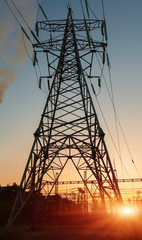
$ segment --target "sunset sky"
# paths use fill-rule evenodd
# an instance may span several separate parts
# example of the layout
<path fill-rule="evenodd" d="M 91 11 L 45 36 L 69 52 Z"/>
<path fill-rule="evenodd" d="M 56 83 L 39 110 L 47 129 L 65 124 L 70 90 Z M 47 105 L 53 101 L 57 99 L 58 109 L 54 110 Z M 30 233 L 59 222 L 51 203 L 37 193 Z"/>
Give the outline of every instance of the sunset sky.
<path fill-rule="evenodd" d="M 19 184 L 23 173 L 34 138 L 33 135 L 39 123 L 40 119 L 46 100 L 47 94 L 43 93 L 38 87 L 36 76 L 32 64 L 25 50 L 20 27 L 8 8 L 4 0 L 0 0 L 0 53 L 1 57 L 0 64 L 0 155 L 0 185 L 6 185 L 15 182 Z M 108 49 L 111 65 L 111 72 L 116 109 L 134 161 L 139 172 L 140 176 L 138 175 L 120 132 L 119 133 L 121 148 L 122 160 L 131 178 L 135 178 L 142 177 L 142 27 L 142 0 L 121 0 L 117 1 L 111 0 L 104 0 L 108 34 Z M 49 19 L 57 19 L 66 18 L 67 14 L 67 3 L 70 2 L 75 18 L 82 18 L 82 12 L 79 0 L 39 0 L 44 9 Z M 129 178 L 124 169 L 122 173 L 120 160 L 119 160 L 110 138 L 109 134 L 98 107 L 94 95 L 93 98 L 94 102 L 101 126 L 106 134 L 105 138 L 109 153 L 112 160 L 115 164 L 117 170 L 118 178 Z M 102 89 L 98 98 L 102 108 L 110 130 L 117 145 L 116 133 L 115 128 L 113 110 L 103 82 L 102 83 Z M 30 26 L 34 29 L 37 13 L 37 0 L 14 0 L 22 14 L 26 19 Z M 98 18 L 102 18 L 101 0 L 87 0 Z M 30 55 L 32 55 L 32 49 L 28 41 L 25 40 Z M 109 85 L 108 73 L 106 68 L 104 72 Z M 7 1 L 14 11 L 14 8 L 10 0 Z M 19 16 L 19 21 L 26 27 Z M 42 16 L 40 12 L 40 20 Z"/>

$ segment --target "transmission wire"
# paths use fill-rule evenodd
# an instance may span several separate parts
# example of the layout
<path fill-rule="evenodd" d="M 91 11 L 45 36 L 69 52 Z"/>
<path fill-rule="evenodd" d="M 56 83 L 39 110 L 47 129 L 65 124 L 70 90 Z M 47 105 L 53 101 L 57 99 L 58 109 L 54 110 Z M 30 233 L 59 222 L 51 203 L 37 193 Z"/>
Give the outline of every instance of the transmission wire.
<path fill-rule="evenodd" d="M 20 22 L 16 16 L 12 9 L 8 3 L 7 0 L 5 0 L 5 2 L 8 7 L 15 18 L 20 27 L 22 28 L 22 26 Z M 31 43 L 32 44 L 33 44 L 30 38 L 29 40 Z"/>
<path fill-rule="evenodd" d="M 113 106 L 117 121 L 118 121 L 119 125 L 120 128 L 125 142 L 128 152 L 131 158 L 132 163 L 133 163 L 137 173 L 140 178 L 141 178 L 141 177 L 134 161 L 129 147 L 127 141 L 123 130 L 119 119 L 117 114 L 116 111 L 114 103 L 113 94 L 112 82 L 111 77 L 111 73 L 110 68 L 108 68 L 109 72 L 110 83 L 111 87 L 112 95 L 112 99 L 113 103 L 112 101 Z"/>
<path fill-rule="evenodd" d="M 116 116 L 115 112 L 116 113 L 114 101 L 114 98 L 112 86 L 111 76 L 110 79 L 111 93 L 112 97 L 111 95 L 113 108 L 114 114 L 115 126 L 116 130 L 117 140 L 118 145 L 119 153 L 121 160 L 122 161 L 121 149 L 120 144 L 119 134 L 117 120 Z M 102 0 L 102 8 L 103 16 L 104 22 L 106 18 L 105 15 L 104 1 Z M 123 179 L 124 177 L 123 168 L 121 167 L 122 173 Z M 99 60 L 98 58 L 97 60 L 100 66 Z M 110 66 L 109 69 L 110 71 Z M 103 73 L 102 75 L 104 75 Z"/>
<path fill-rule="evenodd" d="M 116 120 L 117 120 L 121 131 L 126 145 L 128 151 L 131 158 L 132 162 L 134 165 L 136 171 L 139 177 L 141 178 L 140 174 L 133 159 L 131 152 L 126 139 L 125 135 L 123 130 L 118 116 L 116 110 L 114 102 L 113 98 L 112 100 L 113 93 L 112 91 L 112 96 L 111 96 L 106 80 L 104 74 L 102 74 L 105 84 L 106 88 L 108 92 L 109 97 L 113 107 L 116 118 Z M 112 84 L 111 75 L 110 67 L 108 68 L 109 70 L 109 72 L 110 84 L 113 92 Z M 98 60 L 99 62 L 99 59 Z M 99 63 L 100 65 L 100 62 Z"/>
<path fill-rule="evenodd" d="M 116 110 L 114 102 L 113 91 L 112 85 L 111 74 L 110 67 L 108 67 L 109 75 L 111 90 L 111 94 L 110 94 L 107 84 L 106 80 L 104 76 L 103 74 L 103 76 L 107 90 L 112 104 L 116 118 L 116 120 L 117 120 L 121 131 L 126 145 L 128 152 L 131 158 L 131 160 L 134 165 L 136 171 L 139 177 L 141 178 L 140 174 L 133 159 L 128 143 L 126 139 L 126 137 L 123 130 L 118 116 Z"/>
<path fill-rule="evenodd" d="M 130 176 L 127 171 L 124 164 L 123 163 L 117 148 L 113 139 L 112 135 L 110 131 L 107 123 L 104 115 L 99 102 L 97 97 L 95 94 L 96 100 L 98 105 L 103 118 L 105 123 L 110 136 L 113 144 L 117 153 L 122 165 L 125 170 L 125 171 L 127 174 L 130 179 Z"/>
<path fill-rule="evenodd" d="M 5 0 L 5 2 L 8 7 L 13 15 L 20 26 L 21 26 L 21 25 L 18 19 L 11 8 L 7 1 L 8 0 Z"/>
<path fill-rule="evenodd" d="M 92 13 L 95 17 L 97 20 L 98 18 L 95 14 L 91 7 L 90 6 L 89 2 L 88 4 L 89 8 Z"/>
<path fill-rule="evenodd" d="M 119 137 L 118 128 L 116 114 L 115 115 L 116 111 L 115 108 L 114 99 L 112 87 L 112 82 L 110 77 L 111 94 L 113 95 L 111 96 L 113 108 L 114 114 L 115 124 L 117 137 L 118 147 L 119 153 L 119 157 L 121 162 L 121 166 L 122 176 L 124 179 L 124 174 L 122 165 L 122 161 L 121 150 Z M 105 17 L 104 1 L 102 0 L 102 8 L 103 16 L 104 22 L 106 18 Z M 101 70 L 101 66 L 97 55 L 96 53 L 96 57 L 100 68 Z M 103 78 L 104 78 L 104 74 L 102 73 Z M 125 189 L 125 185 L 124 183 L 124 187 Z"/>
<path fill-rule="evenodd" d="M 109 74 L 111 90 L 111 96 L 103 73 L 102 74 L 104 80 L 109 96 L 112 103 L 116 118 L 115 120 L 116 123 L 116 127 L 117 126 L 117 122 L 118 121 L 123 137 L 128 151 L 132 160 L 132 164 L 133 163 L 138 175 L 139 175 L 140 178 L 140 176 L 139 172 L 134 161 L 133 160 L 132 155 L 125 136 L 121 125 L 117 114 L 116 111 L 114 103 L 114 99 L 112 87 L 112 84 L 110 72 L 110 67 L 109 70 Z M 16 9 L 23 20 L 29 29 L 31 30 L 27 22 L 17 7 L 13 0 L 11 0 Z M 5 0 L 5 2 L 12 13 L 16 20 L 20 26 L 21 27 L 22 27 L 20 22 L 14 13 L 7 1 L 8 0 Z M 32 59 L 29 54 L 27 50 L 27 49 L 24 38 L 23 34 L 22 33 L 24 45 L 27 53 L 30 59 L 32 60 Z M 103 14 L 104 20 L 105 18 L 104 4 L 103 0 L 102 0 L 102 4 Z M 82 0 L 80 0 L 82 8 L 83 14 L 85 16 L 82 3 Z M 92 10 L 89 4 L 88 5 L 89 7 L 94 16 L 97 18 L 93 11 Z M 116 128 L 117 134 L 117 139 L 118 137 L 118 127 L 117 127 Z M 36 71 L 35 66 L 34 68 L 36 73 L 37 79 L 38 80 L 37 72 Z M 38 66 L 40 73 L 41 75 L 41 71 L 39 65 L 39 63 Z M 45 94 L 46 92 L 47 94 L 46 89 L 44 84 L 45 92 Z M 120 141 L 119 143 L 119 152 L 120 150 Z M 121 152 L 119 157 L 120 158 L 121 156 Z M 37 0 L 38 4 L 40 2 Z M 30 39 L 31 43 L 33 42 Z M 42 89 L 41 90 L 44 92 Z M 117 118 L 117 120 L 116 122 L 116 120 Z"/>
<path fill-rule="evenodd" d="M 122 176 L 124 178 L 124 172 L 123 171 L 122 165 L 124 165 L 124 164 L 122 164 L 122 157 L 121 157 L 120 146 L 119 146 L 119 155 L 118 155 L 121 163 L 121 171 L 122 171 Z M 101 71 L 101 65 L 96 52 L 96 56 Z M 115 148 L 116 149 L 116 146 L 113 139 L 113 144 L 114 144 Z M 104 80 L 105 77 L 104 77 L 104 74 L 102 73 L 102 76 Z M 119 130 L 116 127 L 117 131 Z M 110 134 L 110 130 L 109 130 L 109 134 Z M 118 138 L 119 138 L 119 135 L 118 135 Z M 118 143 L 121 143 L 118 141 Z M 117 153 L 118 153 L 118 150 L 117 150 Z M 105 122 L 107 122 L 105 121 Z M 112 136 L 111 137 L 112 138 Z M 105 81 L 106 82 L 106 81 Z M 98 99 L 97 99 L 98 100 Z M 98 102 L 98 101 L 97 101 Z M 128 176 L 129 176 L 129 175 Z"/>
<path fill-rule="evenodd" d="M 30 31 L 31 34 L 34 35 L 35 35 L 29 25 L 21 13 L 16 5 L 13 0 L 11 0 L 15 8 L 23 20 L 26 25 Z M 14 15 L 20 26 L 22 27 L 16 16 Z M 39 41 L 37 37 L 35 36 L 35 37 L 37 40 L 38 41 Z M 31 41 L 32 45 L 33 45 L 32 41 L 29 39 Z M 13 12 L 12 9 L 11 11 Z M 5 1 L 6 1 L 7 0 L 5 0 Z M 11 8 L 10 7 L 10 9 L 11 9 Z M 41 39 L 40 38 L 40 40 L 41 40 Z"/>
<path fill-rule="evenodd" d="M 22 31 L 22 33 L 23 43 L 27 54 L 29 58 L 31 61 L 33 63 L 33 59 L 32 58 L 29 53 L 26 45 L 24 35 Z M 37 85 L 38 85 L 38 81 L 39 77 L 38 79 L 38 74 L 36 69 L 35 66 L 33 66 L 33 65 L 32 63 L 33 68 L 34 68 L 35 73 L 37 81 Z M 48 92 L 45 92 L 41 89 L 42 92 L 46 93 Z M 37 62 L 37 64 L 38 64 L 38 63 Z"/>
<path fill-rule="evenodd" d="M 8 3 L 7 0 L 5 0 L 5 2 L 12 13 L 16 20 L 20 26 L 21 28 L 22 26 L 20 22 L 16 16 L 12 9 Z M 20 15 L 27 26 L 30 30 L 31 30 L 28 24 L 21 13 L 20 12 L 16 5 L 13 1 L 14 0 L 11 0 L 16 9 Z M 30 55 L 26 46 L 25 40 L 23 35 L 23 31 L 22 34 L 22 36 L 25 49 L 30 60 L 33 62 L 33 61 Z M 38 82 L 38 76 L 37 72 L 35 68 L 35 66 L 33 66 L 34 68 L 37 80 L 37 84 Z M 45 84 L 43 84 L 45 89 L 45 91 L 44 91 L 41 89 L 44 93 L 47 93 L 45 86 Z M 37 64 L 41 75 L 41 73 L 40 68 L 38 63 Z M 30 41 L 32 44 L 33 46 L 33 42 L 30 40 Z"/>
<path fill-rule="evenodd" d="M 114 98 L 113 90 L 111 77 L 110 72 L 110 67 L 108 67 L 109 71 L 110 86 L 111 92 L 112 103 L 114 114 L 115 123 L 116 131 L 118 145 L 120 156 L 122 160 L 121 150 L 120 143 L 119 135 L 118 126 L 116 113 L 116 109 L 115 105 Z M 124 177 L 124 172 L 123 174 L 123 179 Z M 123 173 L 123 168 L 122 171 Z M 125 189 L 125 186 L 124 187 Z"/>
<path fill-rule="evenodd" d="M 21 13 L 16 5 L 13 0 L 11 0 L 11 1 L 15 7 L 17 11 L 27 26 L 30 30 L 31 30 L 31 29 L 27 22 Z"/>
<path fill-rule="evenodd" d="M 102 77 L 104 78 L 106 87 L 109 94 L 109 96 L 113 106 L 115 117 L 115 119 L 117 131 L 118 133 L 117 120 L 119 125 L 119 126 L 121 130 L 125 143 L 128 151 L 131 158 L 132 163 L 133 163 L 137 173 L 140 178 L 141 178 L 141 177 L 134 161 L 129 147 L 127 141 L 123 130 L 121 125 L 120 121 L 116 112 L 114 101 L 113 89 L 112 84 L 111 75 L 110 66 L 108 66 L 109 76 L 110 82 L 111 92 L 111 96 L 104 76 Z M 103 17 L 105 21 L 105 12 L 104 5 L 104 1 L 102 0 L 102 3 Z"/>
<path fill-rule="evenodd" d="M 113 139 L 107 124 L 102 111 L 99 104 L 97 97 L 97 96 L 98 94 L 99 95 L 100 91 L 99 92 L 97 95 L 96 94 L 95 94 L 97 101 L 98 104 L 103 117 L 108 130 L 111 137 L 113 143 L 116 149 L 117 149 L 116 147 Z M 125 165 L 123 164 L 122 163 L 121 153 L 119 151 L 119 154 L 118 155 L 121 162 L 121 166 L 122 174 L 122 175 L 124 179 L 124 175 L 122 165 Z M 101 76 L 104 76 L 103 72 L 104 66 L 103 67 L 101 70 L 101 65 L 98 58 L 97 53 L 96 55 L 97 59 L 101 72 Z M 84 18 L 85 18 L 84 10 L 83 7 L 82 0 L 80 0 L 82 10 Z M 103 0 L 102 1 L 103 15 L 104 20 L 105 20 L 105 16 L 104 7 Z M 128 176 L 129 176 L 129 175 L 127 172 Z M 118 154 L 118 149 L 117 151 Z M 120 150 L 120 146 L 119 149 Z"/>

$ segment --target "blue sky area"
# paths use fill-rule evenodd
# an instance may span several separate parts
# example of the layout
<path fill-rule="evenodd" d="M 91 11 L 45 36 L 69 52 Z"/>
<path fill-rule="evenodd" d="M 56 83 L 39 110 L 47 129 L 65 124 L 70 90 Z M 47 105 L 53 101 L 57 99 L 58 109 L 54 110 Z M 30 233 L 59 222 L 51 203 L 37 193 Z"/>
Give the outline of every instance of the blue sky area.
<path fill-rule="evenodd" d="M 38 87 L 36 76 L 31 62 L 27 55 L 23 43 L 21 30 L 15 19 L 6 5 L 4 0 L 0 0 L 0 30 L 1 34 L 0 41 L 0 52 L 1 56 L 0 65 L 0 89 L 5 78 L 7 82 L 6 89 L 0 107 L 0 185 L 6 185 L 15 182 L 19 183 L 23 173 L 34 138 L 33 135 L 39 123 L 40 119 L 46 100 L 47 94 L 43 93 Z M 118 115 L 128 143 L 134 161 L 142 178 L 142 27 L 142 0 L 121 0 L 117 1 L 111 0 L 104 0 L 105 12 L 107 24 L 108 36 L 108 49 L 111 65 L 111 72 L 115 102 Z M 69 1 L 61 0 L 41 0 L 40 3 L 43 7 L 49 19 L 67 18 L 67 3 L 70 2 L 75 18 L 82 18 L 82 12 L 79 0 L 73 0 Z M 106 92 L 105 85 L 102 81 L 102 89 L 98 98 L 109 126 L 109 128 L 117 144 L 113 110 Z M 14 0 L 19 9 L 32 28 L 36 20 L 37 12 L 37 0 Z M 127 174 L 121 170 L 121 165 L 113 146 L 104 122 L 97 106 L 93 95 L 93 98 L 101 125 L 106 135 L 106 141 L 111 158 L 115 159 L 115 163 L 119 178 L 123 177 L 128 178 Z M 122 159 L 125 166 L 131 177 L 139 177 L 134 167 L 126 147 L 121 133 L 119 133 L 121 148 Z M 102 19 L 101 0 L 88 0 L 92 9 L 98 17 Z M 30 44 L 26 40 L 26 44 L 29 52 L 32 55 Z M 105 70 L 106 78 L 109 83 L 107 70 Z M 7 1 L 14 10 L 10 0 Z M 40 12 L 39 19 L 43 18 Z"/>

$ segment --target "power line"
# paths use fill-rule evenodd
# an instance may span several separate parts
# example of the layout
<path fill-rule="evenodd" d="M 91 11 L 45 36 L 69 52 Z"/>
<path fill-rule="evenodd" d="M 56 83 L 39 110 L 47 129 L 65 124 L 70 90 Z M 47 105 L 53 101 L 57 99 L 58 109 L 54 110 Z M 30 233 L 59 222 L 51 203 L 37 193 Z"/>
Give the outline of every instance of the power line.
<path fill-rule="evenodd" d="M 27 22 L 21 13 L 16 5 L 13 0 L 11 0 L 11 1 L 19 14 L 29 29 L 31 30 Z"/>
<path fill-rule="evenodd" d="M 27 48 L 24 37 L 23 33 L 25 33 L 25 34 L 29 40 L 32 44 L 33 46 L 33 43 L 30 38 L 29 38 L 27 34 L 23 28 L 20 22 L 10 6 L 7 1 L 8 0 L 5 0 L 5 2 L 15 18 L 22 30 L 22 34 L 23 42 L 26 52 L 30 60 L 33 62 L 33 60 L 30 55 Z M 14 6 L 15 7 L 19 14 L 22 18 L 28 28 L 31 32 L 32 34 L 32 31 L 29 26 L 25 19 L 17 7 L 13 0 L 11 0 Z M 37 72 L 35 68 L 35 66 L 33 66 L 34 68 L 37 80 L 37 84 L 38 82 L 38 76 Z M 41 89 L 44 93 L 48 93 L 46 92 L 46 88 L 44 82 L 43 85 L 45 89 L 45 91 L 44 91 Z M 39 66 L 38 64 L 38 67 L 41 75 L 41 72 Z"/>
<path fill-rule="evenodd" d="M 113 91 L 112 85 L 111 74 L 110 67 L 108 67 L 109 72 L 110 86 L 111 84 L 112 98 L 111 96 L 108 88 L 107 83 L 105 79 L 104 74 L 103 76 L 105 83 L 110 99 L 111 100 L 115 115 L 119 125 L 120 129 L 122 133 L 122 135 L 124 139 L 126 146 L 126 147 L 131 158 L 132 163 L 133 163 L 137 173 L 140 178 L 140 175 L 135 163 L 132 156 L 127 140 L 125 135 L 121 124 L 118 116 L 116 110 L 114 102 Z"/>
<path fill-rule="evenodd" d="M 124 164 L 123 164 L 120 150 L 120 145 L 119 147 L 119 151 L 118 151 L 113 139 L 113 138 L 108 127 L 108 125 L 106 121 L 103 113 L 99 103 L 98 100 L 97 95 L 95 95 L 95 96 L 97 100 L 97 102 L 98 104 L 102 115 L 106 125 L 109 133 L 111 137 L 111 139 L 116 150 L 120 160 L 121 164 L 122 178 L 123 177 L 124 178 L 123 168 L 122 167 Z M 96 57 L 101 71 L 101 65 L 97 55 L 97 54 L 96 52 Z M 102 73 L 103 78 L 105 78 L 103 72 Z M 118 136 L 119 138 L 119 135 Z"/>
<path fill-rule="evenodd" d="M 31 40 L 22 26 L 20 22 L 16 16 L 12 9 L 8 3 L 7 0 L 5 0 L 6 5 L 7 5 L 14 17 L 21 28 L 21 29 L 24 33 L 28 39 L 31 43 L 32 44 L 33 44 Z"/>
<path fill-rule="evenodd" d="M 20 26 L 21 27 L 22 27 L 21 24 L 16 16 L 8 3 L 7 0 L 5 0 L 5 2 L 8 7 L 15 18 L 17 22 Z"/>
<path fill-rule="evenodd" d="M 113 89 L 111 77 L 110 70 L 110 66 L 108 66 L 109 72 L 110 85 L 111 93 L 112 102 L 114 114 L 115 124 L 117 139 L 118 145 L 120 156 L 121 160 L 122 159 L 121 152 L 120 142 L 118 128 L 117 119 L 116 115 L 116 111 L 114 99 Z M 122 170 L 122 175 L 124 179 L 123 169 Z"/>
<path fill-rule="evenodd" d="M 95 17 L 97 19 L 98 19 L 94 12 L 90 6 L 89 2 L 88 4 L 89 8 L 92 13 Z"/>
<path fill-rule="evenodd" d="M 126 147 L 131 158 L 131 160 L 134 165 L 136 171 L 139 177 L 141 177 L 139 172 L 133 159 L 128 143 L 125 135 L 121 124 L 117 113 L 116 110 L 114 102 L 114 100 L 113 100 L 108 87 L 104 74 L 103 73 L 103 77 L 107 91 L 111 102 L 114 110 L 115 115 L 121 131 L 124 141 L 126 145 Z M 111 77 L 111 74 L 110 69 L 108 66 L 109 72 L 109 77 L 110 79 Z M 112 83 L 111 79 L 110 80 L 111 84 Z"/>
<path fill-rule="evenodd" d="M 125 136 L 124 132 L 121 125 L 120 121 L 116 112 L 114 101 L 114 98 L 112 84 L 111 75 L 110 66 L 108 66 L 109 75 L 110 83 L 111 91 L 111 95 L 110 95 L 108 87 L 106 81 L 105 82 L 105 84 L 107 88 L 107 90 L 109 94 L 109 96 L 113 106 L 115 118 L 115 122 L 117 135 L 119 150 L 120 148 L 119 136 L 118 132 L 117 121 L 118 121 L 119 126 L 121 130 L 125 143 L 128 151 L 131 158 L 132 163 L 133 163 L 137 173 L 140 178 L 140 175 L 135 163 L 132 156 L 130 149 L 128 145 L 128 143 Z M 102 3 L 103 17 L 105 21 L 105 16 L 104 1 L 102 0 Z M 105 79 L 104 75 L 103 74 L 104 81 Z"/>
<path fill-rule="evenodd" d="M 110 136 L 113 144 L 117 153 L 122 165 L 125 170 L 125 171 L 127 174 L 129 178 L 131 178 L 127 171 L 125 166 L 122 161 L 122 159 L 118 151 L 112 136 L 107 123 L 104 115 L 98 100 L 97 95 L 96 97 L 97 103 L 99 107 L 101 113 L 105 123 Z"/>
<path fill-rule="evenodd" d="M 38 44 L 40 44 L 40 42 L 38 38 L 34 33 L 32 30 L 23 16 L 16 5 L 13 0 L 11 0 L 15 8 L 23 20 L 26 25 L 30 31 L 31 34 Z M 32 42 L 25 31 L 21 25 L 20 23 L 20 25 L 22 30 L 25 34 L 27 37 L 31 42 L 32 44 Z"/>

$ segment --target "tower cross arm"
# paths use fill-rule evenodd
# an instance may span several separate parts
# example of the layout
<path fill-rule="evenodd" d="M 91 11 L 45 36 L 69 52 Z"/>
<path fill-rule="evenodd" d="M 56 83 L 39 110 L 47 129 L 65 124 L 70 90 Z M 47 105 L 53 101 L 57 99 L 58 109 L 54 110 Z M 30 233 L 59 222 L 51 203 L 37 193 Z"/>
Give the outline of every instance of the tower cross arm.
<path fill-rule="evenodd" d="M 103 52 L 103 48 L 106 47 L 107 47 L 107 43 L 105 43 L 91 39 L 92 46 L 90 48 L 88 45 L 88 40 L 86 39 L 80 39 L 76 38 L 77 42 L 78 42 L 80 47 L 79 46 L 78 51 L 84 51 L 88 50 L 92 52 L 100 51 Z M 40 44 L 34 44 L 33 46 L 35 50 L 40 51 L 41 49 L 41 52 L 46 52 L 51 50 L 52 48 L 52 51 L 60 51 L 62 44 L 62 39 L 51 40 L 53 41 L 51 42 L 50 38 L 49 40 L 41 42 Z"/>
<path fill-rule="evenodd" d="M 43 21 L 37 22 L 37 28 L 40 30 L 44 30 L 48 32 L 64 32 L 66 24 L 66 20 L 53 20 L 49 21 Z M 102 24 L 102 20 L 94 19 L 86 19 L 86 22 L 89 28 L 89 31 L 92 31 L 96 29 L 101 28 Z M 86 30 L 84 22 L 84 19 L 74 19 L 74 27 L 76 32 L 84 31 L 85 32 Z"/>

